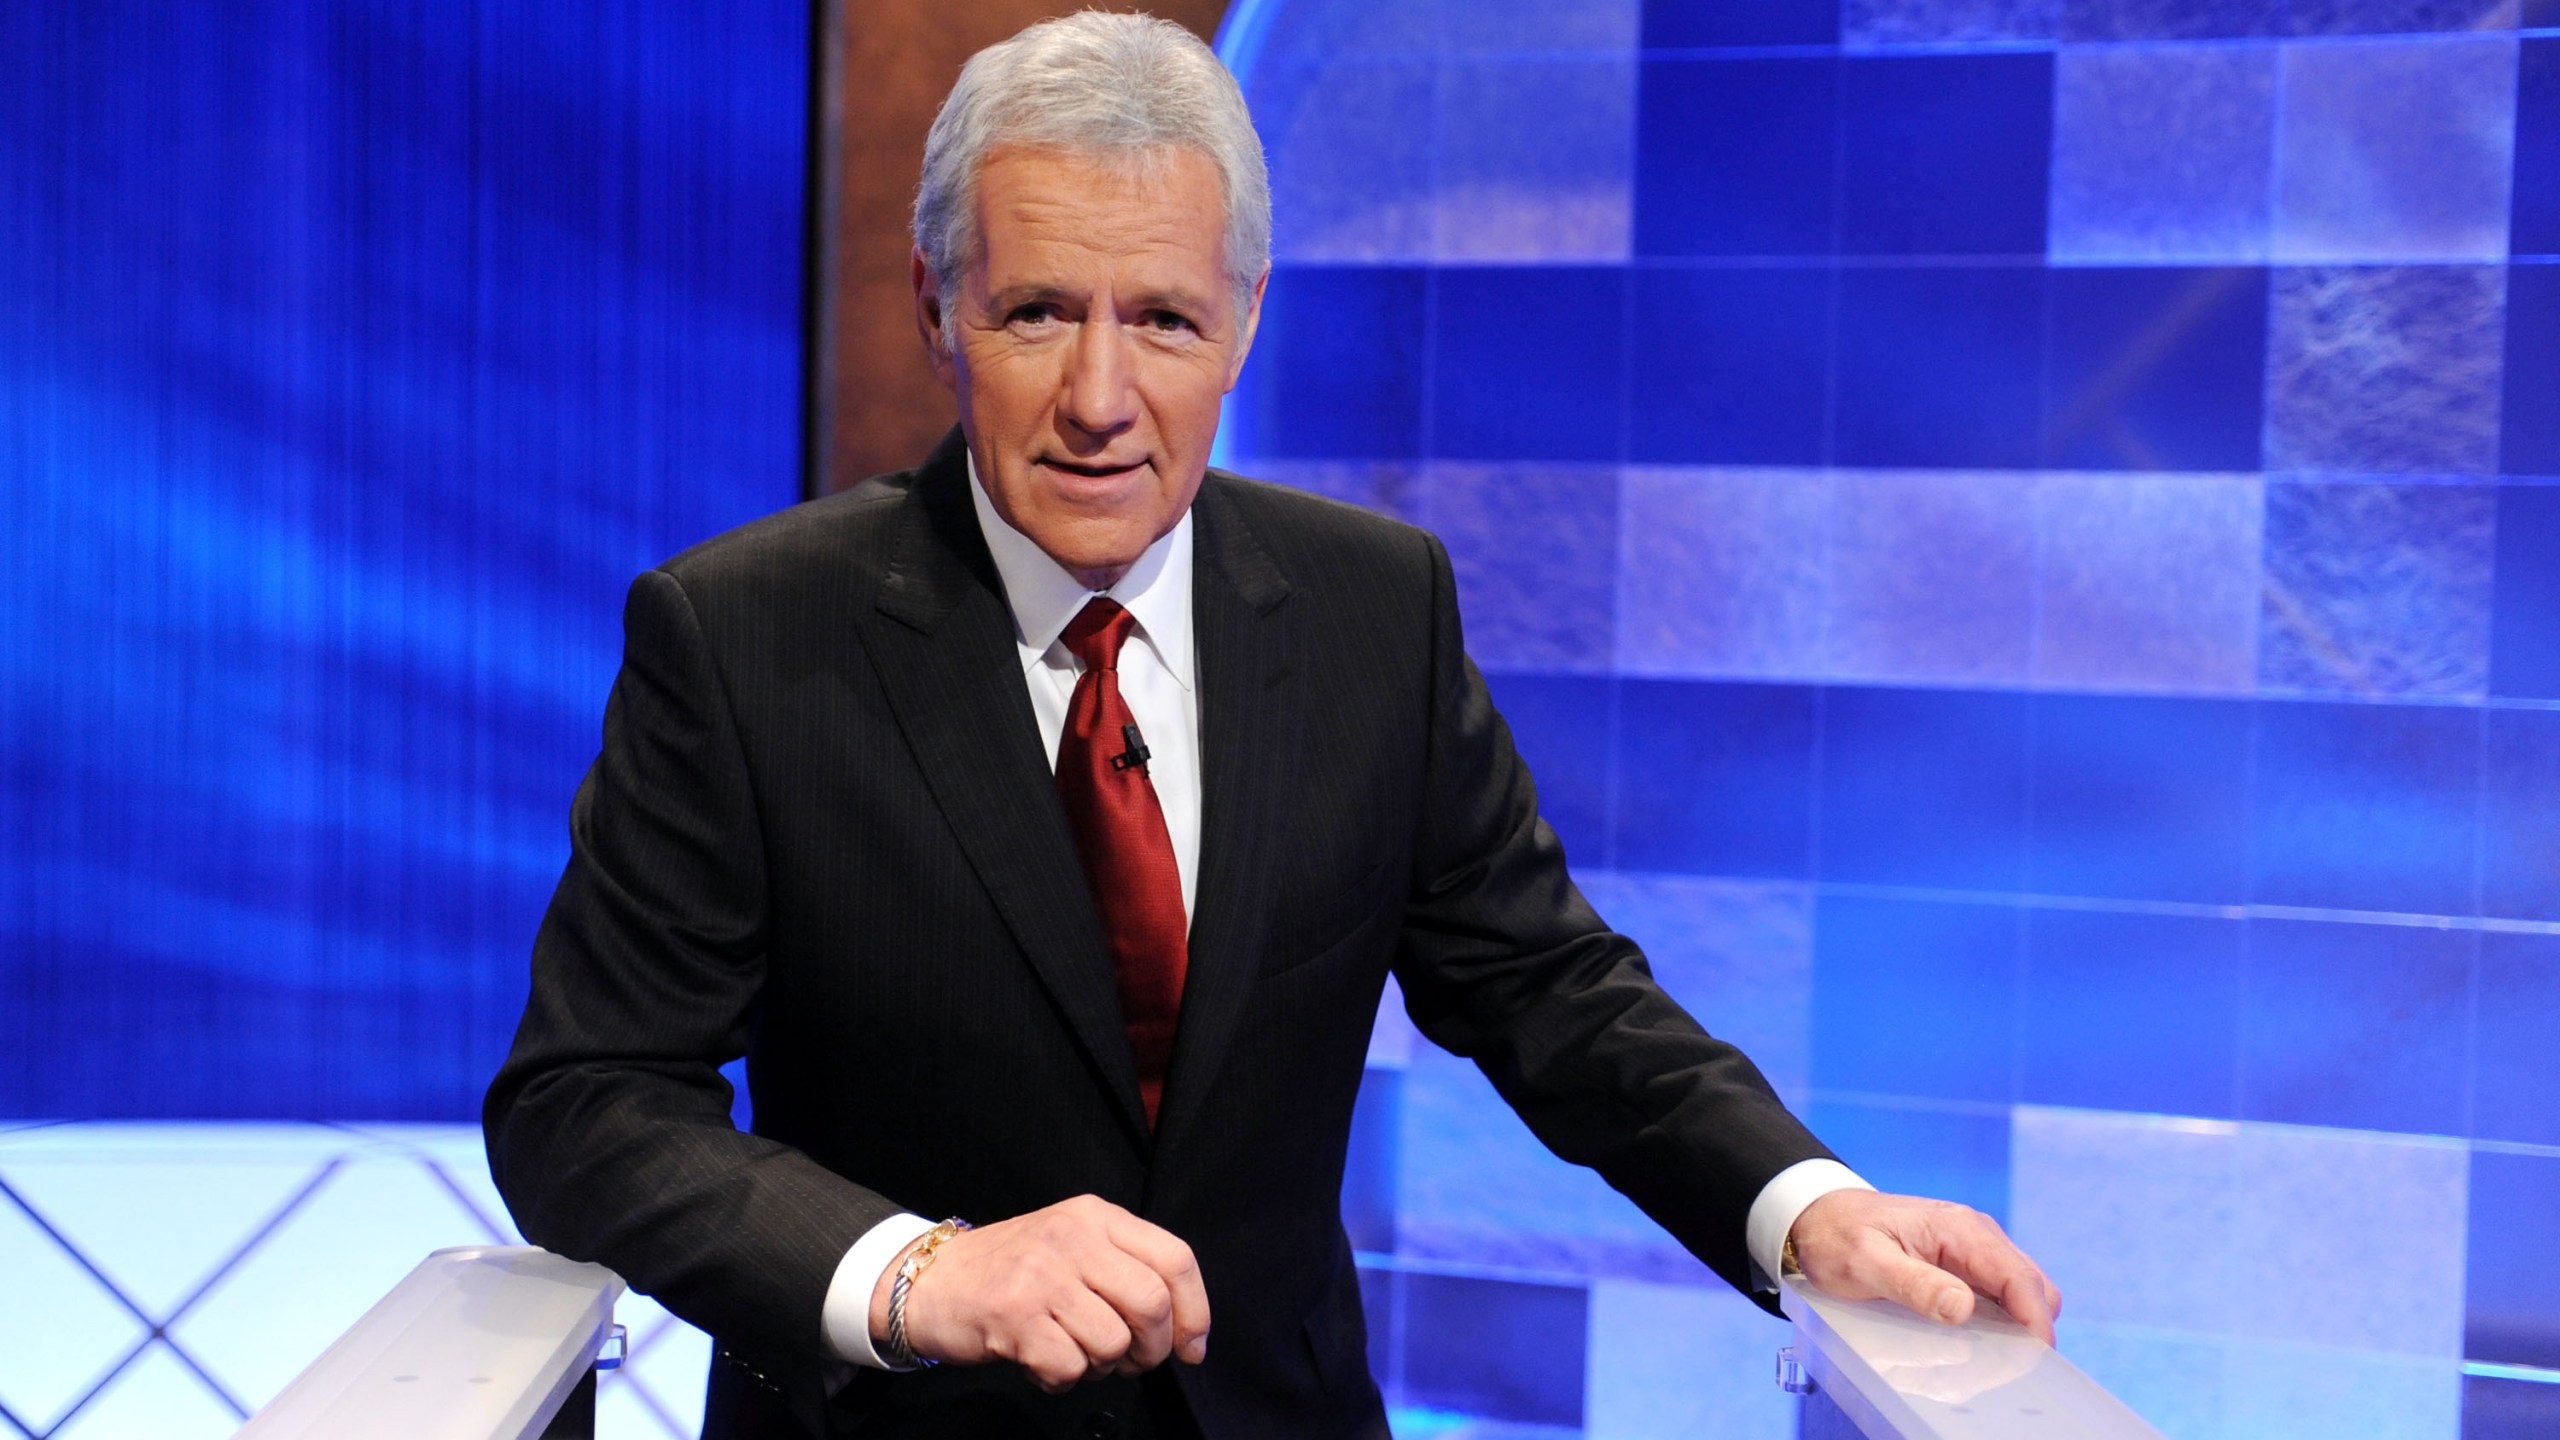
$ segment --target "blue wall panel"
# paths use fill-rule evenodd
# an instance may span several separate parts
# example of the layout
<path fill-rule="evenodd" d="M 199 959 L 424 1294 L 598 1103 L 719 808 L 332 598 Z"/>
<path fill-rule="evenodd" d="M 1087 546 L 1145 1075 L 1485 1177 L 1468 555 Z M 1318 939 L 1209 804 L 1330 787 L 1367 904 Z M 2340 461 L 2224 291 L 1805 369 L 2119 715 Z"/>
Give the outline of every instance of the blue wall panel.
<path fill-rule="evenodd" d="M 2023 951 L 2023 915 L 2007 906 L 1827 895 L 1816 909 L 1811 1062 L 1817 1096 L 1827 1091 L 2003 1106 L 2017 1099 L 2017 1019 Z"/>
<path fill-rule="evenodd" d="M 2259 678 L 2268 689 L 2345 694 L 2478 697 L 2488 685 L 2496 495 L 2482 485 L 2270 484 L 2265 497 L 2264 625 L 2259 652 Z"/>
<path fill-rule="evenodd" d="M 1843 65 L 1842 103 L 1841 250 L 1856 255 L 2044 254 L 2054 61 L 2049 52 L 1860 57 Z"/>
<path fill-rule="evenodd" d="M 2237 1117 L 2244 924 L 2232 919 L 2055 908 L 2027 916 L 2026 973 L 2022 1011 L 2020 1098 L 2028 1103 L 2223 1118 Z"/>
<path fill-rule="evenodd" d="M 2266 344 L 2267 278 L 2262 269 L 2147 267 L 2059 269 L 2050 276 L 2050 348 L 2045 401 L 2044 464 L 2073 469 L 2248 471 L 2258 467 L 2262 425 L 2261 375 Z"/>
<path fill-rule="evenodd" d="M 1848 465 L 2030 468 L 2038 462 L 2046 272 L 2034 266 L 1981 267 L 1852 269 L 1841 273 L 1836 324 L 1833 460 Z"/>
<path fill-rule="evenodd" d="M 2481 1152 L 2472 1157 L 2470 1214 L 2473 1262 L 2468 1271 L 2466 1353 L 2482 1360 L 2560 1369 L 2560 1252 L 2548 1244 L 2549 1216 L 2560 1212 L 2560 1155 Z"/>
<path fill-rule="evenodd" d="M 2474 913 L 2474 845 L 2480 789 L 2481 713 L 2466 708 L 2306 703 L 2262 706 L 2253 793 L 2252 898 L 2276 904 L 2439 915 Z"/>
<path fill-rule="evenodd" d="M 2476 1071 L 2473 1089 L 2473 1133 L 2485 1139 L 2560 1147 L 2560 1109 L 2551 1099 L 2560 1095 L 2560 1048 L 2551 1044 L 2550 1018 L 2560 1012 L 2560 935 L 2492 933 L 2482 936 L 2475 1021 Z"/>
<path fill-rule="evenodd" d="M 2509 276 L 2500 466 L 2506 474 L 2560 477 L 2560 407 L 2552 398 L 2560 393 L 2560 263 L 2513 266 Z"/>
<path fill-rule="evenodd" d="M 1841 87 L 1836 58 L 1756 57 L 1652 58 L 1643 64 L 1637 142 L 1636 254 L 1656 256 L 1825 255 L 1835 249 L 1838 153 L 1834 139 Z"/>
<path fill-rule="evenodd" d="M 2560 710 L 2491 710 L 2485 717 L 2481 826 L 2481 911 L 2484 915 L 2560 923 L 2560 806 Z"/>
<path fill-rule="evenodd" d="M 1629 343 L 1629 458 L 1642 463 L 1817 465 L 1824 457 L 1828 412 L 1829 324 L 1835 286 L 1827 267 L 1648 267 L 1634 271 Z"/>
<path fill-rule="evenodd" d="M 2519 46 L 2518 96 L 2514 132 L 2515 157 L 2510 240 L 2511 252 L 2518 255 L 2560 255 L 2560 36 L 2523 40 Z"/>
<path fill-rule="evenodd" d="M 2380 924 L 2263 920 L 2252 924 L 2242 1006 L 2241 1105 L 2244 1118 L 2308 1125 L 2443 1134 L 2463 1134 L 2470 1053 L 2468 1027 L 2477 932 Z"/>
<path fill-rule="evenodd" d="M 1253 354 L 1258 385 L 1230 399 L 1224 414 L 1228 441 L 1238 452 L 1280 458 L 1410 458 L 1421 454 L 1422 403 L 1420 386 L 1429 286 L 1427 273 L 1405 267 L 1283 266 L 1272 276 Z M 1358 327 L 1342 323 L 1347 314 L 1363 317 Z"/>
<path fill-rule="evenodd" d="M 2056 261 L 2177 263 L 2264 260 L 2269 244 L 2276 55 L 2271 48 L 2230 46 L 2112 46 L 2066 49 L 2057 60 L 2049 246 Z"/>
<path fill-rule="evenodd" d="M 1444 270 L 1435 275 L 1430 362 L 1430 451 L 1436 458 L 1612 462 L 1620 458 L 1625 345 L 1625 271 L 1615 267 L 1468 267 Z"/>
<path fill-rule="evenodd" d="M 1843 688 L 1827 691 L 1821 731 L 1819 873 L 1826 880 L 2014 893 L 2025 888 L 2030 736 L 2029 696 L 2010 691 Z"/>
<path fill-rule="evenodd" d="M 2491 690 L 2499 696 L 2560 700 L 2560 567 L 2550 564 L 2550 557 L 2560 553 L 2560 487 L 2508 486 L 2497 493 L 2497 543 L 2493 611 Z"/>
<path fill-rule="evenodd" d="M 1710 685 L 1633 679 L 1622 682 L 1616 739 L 1619 771 L 1641 779 L 1620 792 L 1614 862 L 1627 869 L 1754 877 L 1809 878 L 1812 865 L 1812 808 L 1818 697 L 1810 687 L 1749 684 Z"/>
<path fill-rule="evenodd" d="M 2047 895 L 2226 904 L 2246 897 L 2254 708 L 2244 702 L 2174 698 L 2046 694 L 2035 697 L 2028 889 Z"/>

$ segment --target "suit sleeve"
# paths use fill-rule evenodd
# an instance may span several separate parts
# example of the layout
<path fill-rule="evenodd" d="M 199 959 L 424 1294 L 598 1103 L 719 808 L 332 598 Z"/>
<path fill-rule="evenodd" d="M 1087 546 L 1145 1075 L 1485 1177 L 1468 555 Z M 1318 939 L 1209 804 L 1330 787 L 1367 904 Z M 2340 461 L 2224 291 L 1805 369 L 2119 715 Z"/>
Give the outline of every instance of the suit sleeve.
<path fill-rule="evenodd" d="M 1561 845 L 1538 811 L 1533 783 L 1475 665 L 1464 656 L 1451 565 L 1437 539 L 1429 541 L 1433 645 L 1429 735 L 1414 879 L 1395 969 L 1412 1018 L 1427 1038 L 1476 1063 L 1539 1139 L 1561 1158 L 1594 1168 L 1736 1289 L 1754 1291 L 1744 1237 L 1749 1206 L 1769 1180 L 1793 1163 L 1831 1154 L 1791 1115 L 1747 1056 L 1709 1034 L 1657 984 L 1636 943 L 1610 931 L 1569 879 Z"/>
<path fill-rule="evenodd" d="M 625 656 L 606 710 L 602 749 L 573 803 L 570 858 L 534 945 L 530 999 L 511 1053 L 488 1093 L 484 1118 L 493 1174 L 526 1238 L 562 1254 L 605 1264 L 741 1354 L 794 1370 L 820 1359 L 822 1301 L 836 1266 L 856 1238 L 900 1207 L 831 1173 L 794 1148 L 734 1129 L 722 1064 L 746 1051 L 764 978 L 768 908 L 764 848 L 747 767 L 717 669 L 686 593 L 674 577 L 656 570 L 635 581 L 625 607 Z"/>

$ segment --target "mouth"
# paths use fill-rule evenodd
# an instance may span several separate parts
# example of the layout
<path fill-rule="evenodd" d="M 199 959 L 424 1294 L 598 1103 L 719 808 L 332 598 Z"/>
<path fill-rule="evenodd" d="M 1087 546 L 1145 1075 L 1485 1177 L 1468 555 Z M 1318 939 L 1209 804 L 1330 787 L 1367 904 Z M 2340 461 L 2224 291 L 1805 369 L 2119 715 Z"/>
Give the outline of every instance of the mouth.
<path fill-rule="evenodd" d="M 1143 467 L 1145 460 L 1135 460 L 1116 464 L 1102 463 L 1079 463 L 1053 457 L 1043 457 L 1035 463 L 1063 474 L 1088 479 L 1111 479 L 1126 476 Z"/>

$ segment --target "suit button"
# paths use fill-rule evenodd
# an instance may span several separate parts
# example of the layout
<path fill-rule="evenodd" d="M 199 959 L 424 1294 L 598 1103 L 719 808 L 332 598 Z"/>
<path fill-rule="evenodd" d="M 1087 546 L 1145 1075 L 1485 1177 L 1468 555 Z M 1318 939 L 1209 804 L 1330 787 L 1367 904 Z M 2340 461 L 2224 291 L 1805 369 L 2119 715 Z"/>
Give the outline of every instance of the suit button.
<path fill-rule="evenodd" d="M 1089 1416 L 1085 1430 L 1090 1440 L 1115 1440 L 1123 1434 L 1122 1422 L 1115 1412 L 1108 1410 L 1095 1411 Z"/>

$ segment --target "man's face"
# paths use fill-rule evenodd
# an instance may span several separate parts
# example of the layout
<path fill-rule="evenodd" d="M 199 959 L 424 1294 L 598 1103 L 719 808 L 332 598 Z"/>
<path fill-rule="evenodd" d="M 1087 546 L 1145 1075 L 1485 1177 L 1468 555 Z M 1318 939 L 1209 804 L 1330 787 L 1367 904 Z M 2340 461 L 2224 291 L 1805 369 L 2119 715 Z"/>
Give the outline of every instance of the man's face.
<path fill-rule="evenodd" d="M 961 423 L 981 479 L 999 515 L 1090 586 L 1107 586 L 1186 511 L 1202 481 L 1222 397 L 1236 382 L 1258 317 L 1260 283 L 1250 312 L 1238 317 L 1225 264 L 1223 191 L 1215 163 L 1196 149 L 1172 149 L 1151 175 L 1124 174 L 1093 158 L 1055 151 L 1003 148 L 990 153 L 978 172 L 979 259 L 963 272 L 956 296 L 944 296 L 920 253 L 913 263 L 919 317 L 941 378 L 958 396 Z"/>

